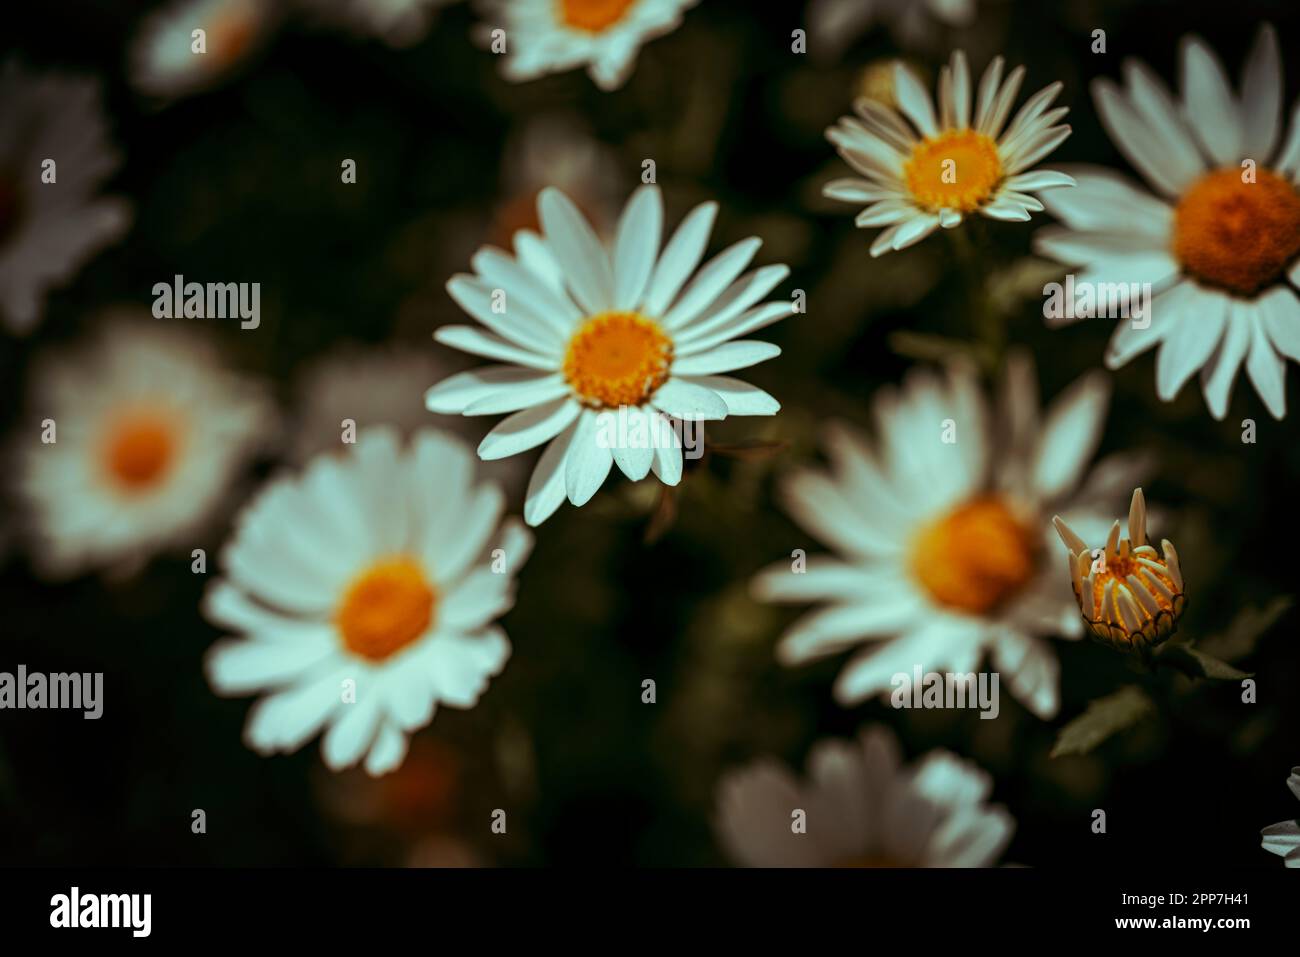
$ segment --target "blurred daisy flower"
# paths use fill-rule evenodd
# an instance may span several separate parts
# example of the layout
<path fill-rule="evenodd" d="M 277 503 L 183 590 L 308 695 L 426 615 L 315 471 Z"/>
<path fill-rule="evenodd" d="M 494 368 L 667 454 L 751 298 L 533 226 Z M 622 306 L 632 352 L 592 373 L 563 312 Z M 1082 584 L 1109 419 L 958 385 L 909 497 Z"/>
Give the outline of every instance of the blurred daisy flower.
<path fill-rule="evenodd" d="M 1269 852 L 1283 857 L 1287 868 L 1300 868 L 1300 818 L 1281 822 L 1262 829 L 1262 847 Z M 1287 785 L 1296 797 L 1300 799 L 1300 766 L 1292 769 L 1287 781 Z"/>
<path fill-rule="evenodd" d="M 275 432 L 275 413 L 262 388 L 221 368 L 217 353 L 206 340 L 177 330 L 114 318 L 82 347 L 38 358 L 32 370 L 28 406 L 33 422 L 51 424 L 26 430 L 18 450 L 17 487 L 30 512 L 34 565 L 51 578 L 67 577 L 91 568 L 112 566 L 119 572 L 130 572 L 153 553 L 170 548 L 190 550 L 228 494 L 233 479 Z"/>
<path fill-rule="evenodd" d="M 362 36 L 375 37 L 394 47 L 406 47 L 419 42 L 427 33 L 440 8 L 450 5 L 456 0 L 291 0 L 308 18 L 323 25 L 352 32 Z"/>
<path fill-rule="evenodd" d="M 998 220 L 1026 221 L 1044 206 L 1032 193 L 1074 183 L 1064 172 L 1029 169 L 1059 146 L 1070 134 L 1070 126 L 1057 124 L 1068 108 L 1048 109 L 1063 85 L 1058 81 L 1034 94 L 1006 124 L 1025 71 L 1019 66 L 1003 82 L 1003 58 L 994 58 L 974 91 L 964 53 L 956 51 L 940 74 L 938 115 L 927 91 L 904 64 L 895 64 L 893 91 L 898 110 L 864 97 L 855 102 L 856 117 L 844 117 L 825 134 L 847 163 L 867 179 L 845 178 L 827 183 L 823 195 L 836 200 L 867 205 L 854 221 L 859 228 L 885 227 L 870 245 L 872 257 L 909 247 L 940 227 L 953 228 L 974 212 Z"/>
<path fill-rule="evenodd" d="M 406 756 L 407 734 L 431 722 L 436 704 L 471 708 L 511 654 L 509 640 L 491 621 L 514 605 L 514 578 L 531 548 L 532 534 L 512 520 L 499 527 L 504 496 L 493 483 L 473 484 L 473 459 L 465 445 L 444 433 L 422 432 L 405 449 L 390 429 L 364 433 L 346 458 L 319 456 L 300 475 L 271 482 L 246 510 L 221 558 L 225 576 L 205 595 L 204 612 L 211 621 L 238 634 L 212 647 L 206 661 L 209 684 L 221 695 L 265 694 L 249 714 L 244 740 L 258 753 L 292 752 L 323 729 L 322 754 L 327 767 L 337 771 L 360 762 L 375 777 L 397 768 Z"/>
<path fill-rule="evenodd" d="M 1075 525 L 1100 534 L 1120 488 L 1129 489 L 1145 463 L 1131 456 L 1088 467 L 1101 436 L 1110 390 L 1102 372 L 1083 377 L 1052 403 L 1041 425 L 1031 363 L 1019 355 L 1008 362 L 996 416 L 991 411 L 969 369 L 955 364 L 943 377 L 918 368 L 909 374 L 900 392 L 885 389 L 876 398 L 877 448 L 842 424 L 831 424 L 825 437 L 833 474 L 802 470 L 784 482 L 782 498 L 796 522 L 842 554 L 843 558 L 811 558 L 802 570 L 786 560 L 762 572 L 754 582 L 754 595 L 767 601 L 831 603 L 794 622 L 776 650 L 781 663 L 795 665 L 868 643 L 842 670 L 833 689 L 837 701 L 846 706 L 889 692 L 892 676 L 915 668 L 964 674 L 975 670 L 987 650 L 1005 686 L 1036 715 L 1050 719 L 1058 709 L 1058 663 L 1041 635 L 1082 636 L 1077 607 L 1051 555 L 1047 515 L 1068 509 Z"/>
<path fill-rule="evenodd" d="M 857 741 L 823 741 L 814 747 L 809 760 L 809 781 L 801 783 L 775 761 L 763 760 L 726 775 L 719 784 L 715 826 L 727 854 L 740 865 L 758 867 L 986 867 L 994 864 L 1011 839 L 1016 824 L 1004 807 L 987 804 L 993 781 L 986 772 L 946 751 L 932 751 L 914 766 L 903 767 L 896 739 L 888 729 L 876 725 L 862 733 Z M 804 827 L 798 827 L 801 811 Z"/>
<path fill-rule="evenodd" d="M 0 318 L 11 333 L 30 333 L 40 319 L 47 290 L 66 282 L 87 260 L 125 233 L 131 222 L 131 206 L 123 199 L 99 196 L 100 185 L 119 167 L 120 159 L 109 138 L 99 81 L 89 78 L 27 72 L 11 61 L 0 70 Z"/>
<path fill-rule="evenodd" d="M 537 198 L 543 187 L 552 186 L 566 194 L 590 221 L 597 235 L 607 238 L 615 225 L 626 186 L 621 185 L 617 161 L 607 146 L 598 141 L 581 121 L 563 114 L 532 118 L 511 135 L 503 152 L 501 183 L 502 202 L 496 208 L 490 230 L 491 243 L 503 247 L 509 246 L 520 228 L 536 232 L 540 227 Z"/>
<path fill-rule="evenodd" d="M 493 31 L 504 31 L 505 55 L 503 71 L 508 80 L 519 82 L 586 65 L 589 77 L 600 89 L 608 91 L 622 86 L 632 71 L 639 48 L 649 40 L 677 29 L 684 12 L 699 0 L 483 0 L 483 23 L 477 33 L 484 47 L 494 43 Z"/>
<path fill-rule="evenodd" d="M 1140 487 L 1133 492 L 1128 521 L 1128 538 L 1120 539 L 1121 528 L 1118 519 L 1111 528 L 1103 547 L 1090 549 L 1062 518 L 1055 516 L 1052 521 L 1069 552 L 1069 570 L 1071 583 L 1089 633 L 1100 641 L 1122 651 L 1151 649 L 1172 635 L 1185 606 L 1183 579 L 1176 550 L 1168 540 L 1162 540 L 1160 553 L 1146 539 L 1146 504 Z"/>
<path fill-rule="evenodd" d="M 1102 167 L 1076 168 L 1077 189 L 1053 192 L 1044 202 L 1066 226 L 1044 229 L 1036 236 L 1037 251 L 1083 270 L 1078 280 L 1093 283 L 1150 283 L 1157 293 L 1146 324 L 1125 322 L 1113 333 L 1105 364 L 1116 369 L 1151 347 L 1161 346 L 1156 365 L 1157 395 L 1169 402 L 1198 369 L 1207 404 L 1216 419 L 1225 417 L 1234 381 L 1244 359 L 1246 372 L 1272 416 L 1285 416 L 1285 357 L 1300 361 L 1300 302 L 1292 285 L 1300 284 L 1300 111 L 1293 116 L 1290 132 L 1282 139 L 1282 71 L 1275 32 L 1268 26 L 1262 27 L 1244 68 L 1240 98 L 1233 95 L 1220 62 L 1200 38 L 1185 37 L 1181 50 L 1182 98 L 1179 103 L 1145 64 L 1131 59 L 1124 63 L 1125 89 L 1106 79 L 1095 80 L 1092 90 L 1097 109 L 1112 140 L 1157 195 Z"/>
<path fill-rule="evenodd" d="M 794 313 L 793 302 L 759 302 L 789 274 L 785 265 L 769 265 L 742 274 L 762 243 L 753 237 L 737 242 L 698 269 L 717 210 L 717 203 L 702 203 L 689 214 L 660 253 L 662 198 L 655 185 L 636 190 L 620 217 L 612 248 L 599 240 L 576 207 L 557 189 L 544 190 L 537 201 L 543 236 L 523 230 L 516 235 L 514 256 L 487 246 L 471 260 L 478 275 L 458 275 L 447 283 L 452 298 L 488 329 L 459 325 L 439 327 L 434 336 L 443 344 L 506 363 L 452 376 L 427 391 L 426 407 L 438 413 L 476 415 L 514 412 L 486 435 L 478 450 L 483 459 L 501 459 L 549 442 L 531 477 L 524 518 L 535 526 L 553 514 L 566 497 L 577 507 L 587 503 L 616 464 L 634 482 L 653 471 L 666 485 L 677 485 L 683 470 L 682 444 L 665 439 L 665 422 L 721 420 L 730 415 L 773 415 L 780 404 L 763 390 L 722 374 L 778 356 L 778 346 L 740 338 Z M 607 441 L 607 418 L 622 415 L 628 437 L 646 437 L 649 441 Z"/>
<path fill-rule="evenodd" d="M 131 50 L 130 74 L 134 86 L 145 95 L 167 99 L 185 96 L 213 86 L 229 76 L 248 59 L 269 36 L 278 22 L 280 10 L 277 0 L 179 0 L 153 13 L 140 27 Z M 195 30 L 204 30 L 202 52 L 196 52 Z"/>
<path fill-rule="evenodd" d="M 975 18 L 976 0 L 811 0 L 808 7 L 807 20 L 810 46 L 816 55 L 829 59 L 838 58 L 854 42 L 878 23 L 886 26 L 895 42 L 906 49 L 922 44 L 934 34 L 936 25 L 959 27 L 967 25 Z"/>

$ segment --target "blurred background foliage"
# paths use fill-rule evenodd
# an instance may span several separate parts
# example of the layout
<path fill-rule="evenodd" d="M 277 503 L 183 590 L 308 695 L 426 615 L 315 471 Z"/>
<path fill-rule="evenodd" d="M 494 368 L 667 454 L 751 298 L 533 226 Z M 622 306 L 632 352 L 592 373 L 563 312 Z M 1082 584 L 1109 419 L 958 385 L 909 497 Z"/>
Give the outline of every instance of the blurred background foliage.
<path fill-rule="evenodd" d="M 209 321 L 236 366 L 267 378 L 288 409 L 301 365 L 344 344 L 395 344 L 457 363 L 429 334 L 462 317 L 443 285 L 496 230 L 509 204 L 511 149 L 529 123 L 549 118 L 582 128 L 606 150 L 622 196 L 653 158 L 672 222 L 705 197 L 722 203 L 712 250 L 751 234 L 764 238 L 760 261 L 791 264 L 790 287 L 807 290 L 808 313 L 769 330 L 784 354 L 751 373 L 784 404 L 775 420 L 737 419 L 710 430 L 711 442 L 780 444 L 765 454 L 706 456 L 667 503 L 656 484 L 612 480 L 586 509 L 564 508 L 542 528 L 506 625 L 515 654 L 474 711 L 443 710 L 415 739 L 406 767 L 382 782 L 324 771 L 314 744 L 292 756 L 260 759 L 240 742 L 248 701 L 216 699 L 204 681 L 200 658 L 217 635 L 196 610 L 205 582 L 182 556 L 161 556 L 128 580 L 89 576 L 56 587 L 33 578 L 18 546 L 8 543 L 0 581 L 5 620 L 0 667 L 106 672 L 106 715 L 96 723 L 68 713 L 0 713 L 0 863 L 400 864 L 405 863 L 710 865 L 723 862 L 711 832 L 715 783 L 727 767 L 770 753 L 801 769 L 811 742 L 884 720 L 912 755 L 945 746 L 986 767 L 1019 826 L 1005 860 L 1040 866 L 1108 867 L 1158 861 L 1269 866 L 1257 830 L 1295 811 L 1284 776 L 1300 759 L 1300 676 L 1293 614 L 1278 600 L 1296 591 L 1294 490 L 1300 470 L 1294 369 L 1290 418 L 1275 423 L 1249 388 L 1238 387 L 1227 420 L 1216 423 L 1191 385 L 1170 405 L 1155 400 L 1152 353 L 1113 375 L 1114 396 L 1102 449 L 1148 452 L 1157 466 L 1146 497 L 1164 511 L 1190 586 L 1183 630 L 1259 680 L 1259 703 L 1243 706 L 1237 684 L 1135 676 L 1126 660 L 1094 644 L 1053 642 L 1062 664 L 1062 715 L 1042 723 L 1004 694 L 1001 716 L 834 706 L 828 691 L 839 660 L 788 671 L 773 661 L 774 640 L 796 611 L 756 604 L 746 590 L 754 571 L 799 549 L 822 550 L 774 505 L 773 478 L 816 456 L 820 423 L 833 416 L 866 425 L 872 394 L 916 362 L 967 350 L 994 373 L 1008 343 L 1034 352 L 1045 399 L 1100 362 L 1110 325 L 1100 320 L 1050 332 L 1041 320 L 1041 285 L 1062 271 L 1029 258 L 1032 225 L 982 222 L 967 267 L 947 234 L 874 262 L 848 208 L 820 199 L 820 184 L 845 170 L 821 134 L 851 103 L 868 67 L 902 54 L 933 78 L 952 46 L 965 47 L 978 71 L 995 52 L 1028 66 L 1027 90 L 1061 79 L 1074 133 L 1052 159 L 1127 167 L 1098 125 L 1087 83 L 1136 55 L 1173 79 L 1178 37 L 1192 30 L 1210 38 L 1235 78 L 1260 18 L 1278 25 L 1290 105 L 1300 91 L 1300 15 L 1292 3 L 982 1 L 970 28 L 934 30 L 921 48 L 901 51 L 881 28 L 865 34 L 835 63 L 790 53 L 803 5 L 703 1 L 676 32 L 646 45 L 625 88 L 603 94 L 579 71 L 516 86 L 499 78 L 494 58 L 470 43 L 471 11 L 461 3 L 445 9 L 425 40 L 408 50 L 290 23 L 252 63 L 219 89 L 154 109 L 124 83 L 124 53 L 148 2 L 22 4 L 5 26 L 6 57 L 100 75 L 125 165 L 109 189 L 133 198 L 137 219 L 129 235 L 48 300 L 45 323 L 30 339 L 0 341 L 5 431 L 38 428 L 21 402 L 31 358 L 49 344 L 84 334 L 106 305 L 151 303 L 151 284 L 173 276 L 262 283 L 262 325 L 255 333 Z M 1141 681 L 1156 707 L 1088 755 L 1049 757 L 1060 728 L 1093 700 Z M 1089 833 L 1091 809 L 1108 810 L 1109 835 Z M 508 809 L 508 835 L 490 834 L 492 809 Z M 208 835 L 190 833 L 192 809 L 207 811 Z M 342 159 L 357 160 L 357 184 L 339 182 Z M 1091 30 L 1106 29 L 1108 53 L 1090 53 Z M 217 554 L 233 514 L 201 546 Z M 642 704 L 641 682 L 657 681 L 657 704 Z M 1257 443 L 1242 444 L 1242 419 L 1256 420 Z"/>

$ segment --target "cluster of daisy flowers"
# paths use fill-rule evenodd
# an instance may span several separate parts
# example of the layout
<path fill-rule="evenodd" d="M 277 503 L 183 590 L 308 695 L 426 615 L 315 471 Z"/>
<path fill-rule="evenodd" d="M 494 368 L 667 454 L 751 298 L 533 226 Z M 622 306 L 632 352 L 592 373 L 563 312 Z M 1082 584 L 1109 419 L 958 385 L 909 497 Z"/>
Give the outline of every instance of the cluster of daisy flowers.
<path fill-rule="evenodd" d="M 668 231 L 659 187 L 634 191 L 606 236 L 553 184 L 536 193 L 536 214 L 446 283 L 451 297 L 475 323 L 439 327 L 441 344 L 496 364 L 444 375 L 436 362 L 386 360 L 367 370 L 347 361 L 304 384 L 302 406 L 330 408 L 313 426 L 300 414 L 287 456 L 298 468 L 275 476 L 242 508 L 203 603 L 205 617 L 227 633 L 206 657 L 207 679 L 220 695 L 255 695 L 245 741 L 260 754 L 294 751 L 318 735 L 330 770 L 394 771 L 405 760 L 410 735 L 431 721 L 438 706 L 472 708 L 510 658 L 511 643 L 497 621 L 512 605 L 533 533 L 566 502 L 589 503 L 615 468 L 634 483 L 651 476 L 675 486 L 684 474 L 678 442 L 608 442 L 603 424 L 615 413 L 632 431 L 775 414 L 778 399 L 732 374 L 776 357 L 780 347 L 750 337 L 798 311 L 791 300 L 769 299 L 790 271 L 782 264 L 756 265 L 756 236 L 707 256 L 719 207 L 706 201 Z M 1106 522 L 1143 477 L 1141 459 L 1119 456 L 1094 463 L 1110 398 L 1104 375 L 1090 372 L 1041 410 L 1033 365 L 1022 353 L 1010 356 L 987 396 L 973 369 L 958 363 L 909 372 L 899 388 L 880 390 L 867 436 L 845 422 L 826 428 L 827 469 L 803 468 L 788 476 L 779 492 L 786 511 L 832 552 L 795 571 L 786 562 L 763 571 L 752 583 L 757 598 L 817 606 L 785 632 L 776 656 L 785 666 L 853 650 L 832 689 L 846 707 L 883 695 L 897 672 L 972 672 L 988 657 L 1011 691 L 1037 717 L 1056 715 L 1060 665 L 1045 638 L 1085 634 L 1118 648 L 1147 650 L 1172 635 L 1184 607 L 1184 581 L 1176 550 L 1148 542 L 1146 506 L 1140 488 L 1130 502 L 1128 537 Z M 1025 72 L 994 58 L 976 82 L 959 50 L 939 74 L 937 100 L 905 65 L 893 68 L 895 108 L 864 97 L 826 136 L 859 176 L 827 183 L 826 196 L 861 205 L 856 226 L 881 230 L 865 245 L 870 258 L 901 250 L 973 216 L 1022 223 L 1045 209 L 1064 223 L 1035 239 L 1042 252 L 1101 282 L 1145 280 L 1160 288 L 1151 326 L 1119 328 L 1105 362 L 1114 369 L 1158 344 L 1157 395 L 1170 400 L 1198 368 L 1217 419 L 1242 364 L 1273 415 L 1284 414 L 1284 357 L 1300 360 L 1300 114 L 1283 137 L 1278 42 L 1263 28 L 1243 74 L 1240 98 L 1204 42 L 1189 39 L 1183 49 L 1182 102 L 1139 62 L 1124 65 L 1126 88 L 1098 81 L 1093 93 L 1106 130 L 1159 197 L 1137 190 L 1106 169 L 1037 169 L 1069 136 L 1059 82 L 1044 87 L 1016 107 Z M 116 318 L 80 350 L 54 351 L 36 369 L 28 407 L 50 423 L 17 452 L 17 491 L 26 506 L 38 569 L 52 578 L 139 567 L 151 554 L 188 549 L 218 526 L 250 466 L 285 434 L 264 387 L 224 368 L 216 349 L 199 339 Z M 890 734 L 871 729 L 857 743 L 825 742 L 812 753 L 807 784 L 767 761 L 728 776 L 719 787 L 718 836 L 739 864 L 986 866 L 998 859 L 1015 828 L 984 772 L 942 751 L 904 769 Z M 6 123 L 19 109 L 37 114 L 35 145 L 14 162 L 54 152 L 66 158 L 59 198 L 41 209 L 37 191 L 4 180 L 0 164 L 0 309 L 17 332 L 33 326 L 42 297 L 93 252 L 120 236 L 130 220 L 123 202 L 97 195 L 116 165 L 92 83 L 36 83 L 14 65 L 0 75 Z M 484 4 L 482 42 L 507 41 L 504 71 L 513 80 L 584 66 L 601 89 L 615 89 L 628 79 L 639 46 L 679 24 L 690 0 L 519 0 Z M 161 99 L 211 86 L 266 43 L 291 6 L 265 0 L 187 0 L 141 29 L 132 74 L 140 91 Z M 499 476 L 485 477 L 463 438 L 408 418 L 422 391 L 426 409 L 470 418 L 506 415 L 481 437 L 477 458 L 498 462 L 540 448 L 523 499 L 523 523 L 507 516 Z M 389 5 L 300 0 L 323 24 L 345 24 L 397 44 L 411 43 L 431 22 L 437 2 Z M 339 453 L 333 438 L 338 409 L 377 403 L 357 442 Z M 836 823 L 794 841 L 789 810 L 794 806 Z M 1294 827 L 1266 831 L 1266 845 L 1292 862 Z M 1048 538 L 1053 522 L 1068 552 L 1066 575 Z M 207 49 L 195 59 L 192 29 L 203 23 Z M 72 104 L 68 114 L 38 109 L 50 99 Z"/>

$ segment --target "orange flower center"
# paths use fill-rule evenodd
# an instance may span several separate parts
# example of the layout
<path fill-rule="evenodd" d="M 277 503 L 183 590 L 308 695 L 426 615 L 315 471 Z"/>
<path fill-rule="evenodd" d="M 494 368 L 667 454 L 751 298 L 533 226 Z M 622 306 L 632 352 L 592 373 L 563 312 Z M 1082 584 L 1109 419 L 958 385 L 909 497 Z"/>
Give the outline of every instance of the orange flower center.
<path fill-rule="evenodd" d="M 1173 612 L 1173 601 L 1160 589 L 1149 584 L 1156 579 L 1175 596 L 1182 592 L 1169 573 L 1155 571 L 1139 562 L 1137 558 L 1141 557 L 1166 568 L 1165 562 L 1151 545 L 1131 551 L 1125 539 L 1120 554 L 1107 557 L 1104 553 L 1095 556 L 1088 552 L 1080 556 L 1079 567 L 1083 575 L 1092 574 L 1093 605 L 1097 612 L 1095 619 L 1123 625 L 1124 619 L 1119 612 L 1119 585 L 1131 589 L 1128 580 L 1130 576 L 1135 576 L 1147 594 L 1162 610 Z M 1144 623 L 1155 616 L 1140 600 L 1133 603 Z M 1116 587 L 1112 588 L 1110 608 L 1106 603 L 1106 586 L 1113 581 Z"/>
<path fill-rule="evenodd" d="M 922 528 L 911 543 L 911 568 L 916 578 L 937 603 L 967 612 L 979 614 L 990 611 L 1020 591 L 1032 577 L 1035 566 L 1035 541 L 1027 527 L 1000 498 L 982 496 L 960 506 L 947 515 Z"/>
<path fill-rule="evenodd" d="M 109 427 L 103 443 L 102 464 L 110 480 L 124 492 L 138 493 L 159 485 L 175 464 L 180 441 L 176 422 L 167 416 L 151 411 L 132 411 L 118 417 Z"/>
<path fill-rule="evenodd" d="M 558 0 L 560 21 L 573 29 L 594 33 L 602 32 L 622 20 L 637 0 Z"/>
<path fill-rule="evenodd" d="M 996 144 L 989 136 L 968 129 L 946 132 L 918 143 L 904 166 L 904 175 L 909 192 L 918 204 L 933 211 L 945 208 L 968 212 L 976 209 L 991 199 L 1004 175 Z"/>
<path fill-rule="evenodd" d="M 635 406 L 644 403 L 667 380 L 673 356 L 673 343 L 656 322 L 636 313 L 610 312 L 596 315 L 586 320 L 573 335 L 568 345 L 563 365 L 565 379 L 582 402 L 593 407 Z"/>
<path fill-rule="evenodd" d="M 345 647 L 354 654 L 372 661 L 382 661 L 417 639 L 426 632 L 432 622 L 437 595 L 420 564 L 408 555 L 380 559 L 352 581 L 337 610 L 335 620 Z"/>
<path fill-rule="evenodd" d="M 1300 196 L 1287 180 L 1268 170 L 1258 170 L 1255 183 L 1242 182 L 1242 170 L 1230 168 L 1210 172 L 1186 190 L 1176 208 L 1174 230 L 1174 253 L 1185 270 L 1199 280 L 1241 294 L 1252 295 L 1275 280 L 1300 251 Z"/>

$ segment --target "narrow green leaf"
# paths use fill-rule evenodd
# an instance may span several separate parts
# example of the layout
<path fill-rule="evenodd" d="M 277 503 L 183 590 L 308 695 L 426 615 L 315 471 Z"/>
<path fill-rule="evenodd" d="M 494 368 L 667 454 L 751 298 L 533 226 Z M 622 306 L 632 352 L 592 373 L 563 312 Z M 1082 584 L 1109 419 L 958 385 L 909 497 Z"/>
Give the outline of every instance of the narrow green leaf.
<path fill-rule="evenodd" d="M 1158 663 L 1172 667 L 1190 676 L 1222 680 L 1238 680 L 1250 676 L 1250 673 L 1242 671 L 1215 657 L 1197 648 L 1184 644 L 1163 647 L 1156 655 Z"/>
<path fill-rule="evenodd" d="M 1111 694 L 1090 702 L 1083 714 L 1068 723 L 1061 731 L 1050 756 L 1054 757 L 1072 754 L 1086 754 L 1116 733 L 1135 724 L 1155 708 L 1149 698 L 1138 686 L 1127 686 Z"/>

